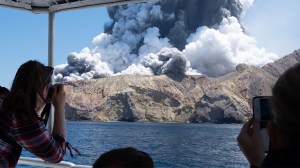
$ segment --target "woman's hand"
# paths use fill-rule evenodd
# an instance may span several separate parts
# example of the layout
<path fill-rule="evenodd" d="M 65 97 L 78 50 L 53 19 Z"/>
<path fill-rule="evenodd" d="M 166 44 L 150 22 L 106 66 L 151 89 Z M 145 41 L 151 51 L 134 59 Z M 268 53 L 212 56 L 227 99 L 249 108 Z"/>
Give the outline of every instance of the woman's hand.
<path fill-rule="evenodd" d="M 60 109 L 60 110 L 64 109 L 65 102 L 66 98 L 66 94 L 64 89 L 64 85 L 60 84 L 59 85 L 55 85 L 53 92 L 53 98 L 52 102 L 55 109 Z"/>
<path fill-rule="evenodd" d="M 246 122 L 243 126 L 237 138 L 239 148 L 243 153 L 251 166 L 255 166 L 259 167 L 262 163 L 264 159 L 265 156 L 264 151 L 263 144 L 260 137 L 260 121 L 252 118 Z"/>
<path fill-rule="evenodd" d="M 64 137 L 66 137 L 65 118 L 65 114 L 64 107 L 65 103 L 66 95 L 64 88 L 64 85 L 60 85 L 62 84 L 58 85 L 55 85 L 53 92 L 53 98 L 52 102 L 55 110 L 54 113 L 54 120 L 53 131 L 53 135 L 57 135 L 55 134 L 61 135 Z"/>

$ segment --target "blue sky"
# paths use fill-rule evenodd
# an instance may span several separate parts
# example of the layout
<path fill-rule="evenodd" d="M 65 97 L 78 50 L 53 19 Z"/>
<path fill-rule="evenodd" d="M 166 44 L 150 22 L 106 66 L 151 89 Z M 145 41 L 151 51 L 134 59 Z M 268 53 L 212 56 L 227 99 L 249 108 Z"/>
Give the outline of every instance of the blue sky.
<path fill-rule="evenodd" d="M 300 48 L 300 30 L 299 28 L 300 24 L 299 20 L 300 14 L 300 0 L 255 0 L 253 5 L 248 11 L 246 15 L 242 20 L 242 25 L 247 29 L 247 33 L 256 38 L 258 46 L 266 48 L 268 51 L 273 52 L 281 56 L 288 54 L 295 50 Z"/>
<path fill-rule="evenodd" d="M 48 15 L 42 14 L 33 14 L 29 12 L 16 10 L 0 7 L 0 49 L 1 53 L 0 57 L 2 61 L 0 61 L 0 85 L 9 88 L 18 67 L 23 63 L 31 59 L 36 59 L 47 65 L 47 59 Z M 250 35 L 256 38 L 259 46 L 266 48 L 267 51 L 273 52 L 281 56 L 290 53 L 294 50 L 300 48 L 300 32 L 298 18 L 300 15 L 300 11 L 298 11 L 300 4 L 300 0 L 255 0 L 253 5 L 242 19 L 242 24 Z M 54 65 L 65 63 L 69 53 L 74 51 L 78 52 L 85 47 L 92 47 L 92 39 L 103 31 L 103 24 L 109 20 L 107 15 L 106 8 L 102 7 L 93 8 L 63 12 L 55 14 L 55 56 Z"/>
<path fill-rule="evenodd" d="M 0 57 L 2 61 L 0 63 L 0 86 L 10 87 L 16 71 L 21 64 L 31 59 L 35 59 L 47 65 L 48 43 L 47 39 L 48 35 L 48 15 L 44 14 L 34 14 L 29 12 L 0 7 L 0 49 L 1 53 Z M 104 31 L 103 30 L 103 24 L 109 20 L 105 7 L 90 8 L 81 10 L 68 11 L 55 14 L 55 45 L 54 47 L 55 53 L 54 65 L 65 63 L 69 53 L 73 51 L 79 52 L 83 47 L 92 47 L 92 38 Z"/>

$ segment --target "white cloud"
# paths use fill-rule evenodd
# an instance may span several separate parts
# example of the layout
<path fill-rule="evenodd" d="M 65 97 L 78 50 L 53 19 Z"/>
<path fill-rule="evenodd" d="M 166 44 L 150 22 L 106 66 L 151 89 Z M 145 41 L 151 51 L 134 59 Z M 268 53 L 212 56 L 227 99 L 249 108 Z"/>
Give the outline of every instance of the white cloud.
<path fill-rule="evenodd" d="M 227 73 L 234 70 L 236 65 L 240 63 L 247 63 L 247 64 L 259 66 L 278 59 L 278 56 L 272 53 L 266 52 L 264 48 L 257 48 L 255 39 L 243 33 L 242 29 L 236 18 L 231 17 L 229 19 L 224 18 L 220 25 L 218 29 L 214 29 L 205 27 L 200 27 L 195 34 L 192 34 L 187 40 L 189 43 L 183 51 L 183 53 L 191 63 L 191 67 L 198 70 L 199 72 L 213 76 L 219 76 Z"/>

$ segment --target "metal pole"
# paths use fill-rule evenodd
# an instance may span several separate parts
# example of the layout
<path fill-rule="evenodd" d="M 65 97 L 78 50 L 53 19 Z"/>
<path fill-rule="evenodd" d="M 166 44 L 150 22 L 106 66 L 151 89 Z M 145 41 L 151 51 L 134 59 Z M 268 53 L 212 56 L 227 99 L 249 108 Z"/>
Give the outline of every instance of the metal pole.
<path fill-rule="evenodd" d="M 48 66 L 49 66 L 53 67 L 54 51 L 54 23 L 55 13 L 49 12 L 48 16 Z M 52 105 L 51 109 L 48 122 L 48 127 L 49 133 L 52 133 L 53 126 L 54 120 L 54 109 Z M 52 76 L 52 83 L 54 82 L 53 75 Z"/>
<path fill-rule="evenodd" d="M 54 21 L 55 13 L 50 12 L 49 14 L 48 27 L 48 66 L 53 66 L 53 60 L 54 52 L 53 54 L 54 48 Z"/>
<path fill-rule="evenodd" d="M 63 161 L 62 161 L 59 163 L 49 163 L 41 159 L 37 158 L 24 157 L 20 157 L 18 161 L 18 164 L 34 166 L 48 167 L 59 168 L 92 168 L 92 166 L 88 165 L 77 165 L 71 162 Z"/>

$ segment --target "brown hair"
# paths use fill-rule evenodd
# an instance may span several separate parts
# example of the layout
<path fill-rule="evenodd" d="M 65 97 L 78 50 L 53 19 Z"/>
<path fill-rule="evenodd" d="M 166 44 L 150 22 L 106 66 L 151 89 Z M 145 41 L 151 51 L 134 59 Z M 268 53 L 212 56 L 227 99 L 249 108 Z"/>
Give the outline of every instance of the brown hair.
<path fill-rule="evenodd" d="M 45 66 L 37 61 L 30 60 L 20 66 L 16 74 L 12 84 L 11 90 L 5 99 L 2 106 L 4 110 L 7 114 L 13 113 L 19 116 L 24 119 L 31 119 L 35 116 L 37 116 L 35 110 L 37 98 L 38 93 L 43 99 L 43 88 L 51 82 L 51 76 L 53 71 L 52 67 Z"/>
<path fill-rule="evenodd" d="M 273 115 L 275 123 L 276 123 L 284 136 L 285 143 L 288 145 L 296 145 L 300 143 L 299 132 L 300 134 L 300 64 L 298 63 L 283 73 L 277 81 L 272 90 L 272 94 L 271 103 L 273 110 Z"/>

